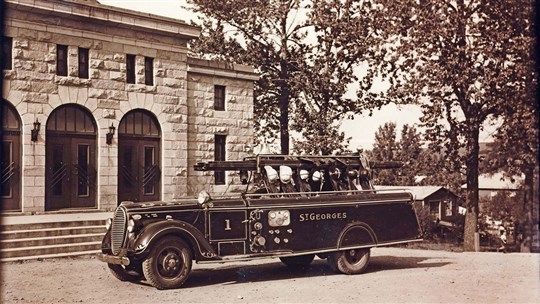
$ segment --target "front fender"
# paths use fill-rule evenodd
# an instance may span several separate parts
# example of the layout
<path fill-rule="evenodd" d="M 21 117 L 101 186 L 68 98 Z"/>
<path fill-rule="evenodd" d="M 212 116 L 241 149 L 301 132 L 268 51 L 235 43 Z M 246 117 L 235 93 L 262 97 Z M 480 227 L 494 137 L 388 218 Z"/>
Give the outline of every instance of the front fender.
<path fill-rule="evenodd" d="M 135 240 L 132 248 L 135 250 L 135 254 L 138 258 L 143 259 L 149 254 L 155 242 L 161 238 L 169 235 L 181 237 L 183 239 L 190 245 L 192 253 L 196 259 L 206 259 L 216 257 L 216 253 L 204 236 L 196 227 L 186 222 L 178 220 L 168 220 L 166 221 L 160 221 L 149 224 L 140 231 L 139 235 Z"/>
<path fill-rule="evenodd" d="M 109 228 L 104 236 L 102 240 L 101 248 L 101 252 L 106 254 L 110 254 L 112 250 L 111 249 L 111 240 L 110 236 L 111 232 Z"/>

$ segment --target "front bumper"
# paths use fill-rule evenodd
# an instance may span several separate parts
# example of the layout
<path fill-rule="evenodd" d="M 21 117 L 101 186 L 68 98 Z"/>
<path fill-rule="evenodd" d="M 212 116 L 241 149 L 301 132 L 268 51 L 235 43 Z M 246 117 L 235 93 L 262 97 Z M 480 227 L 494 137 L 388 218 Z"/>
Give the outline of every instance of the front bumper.
<path fill-rule="evenodd" d="M 111 255 L 102 253 L 100 253 L 96 255 L 98 256 L 97 257 L 100 261 L 105 262 L 111 264 L 115 264 L 119 265 L 128 266 L 130 263 L 130 261 L 128 257 L 124 257 Z"/>

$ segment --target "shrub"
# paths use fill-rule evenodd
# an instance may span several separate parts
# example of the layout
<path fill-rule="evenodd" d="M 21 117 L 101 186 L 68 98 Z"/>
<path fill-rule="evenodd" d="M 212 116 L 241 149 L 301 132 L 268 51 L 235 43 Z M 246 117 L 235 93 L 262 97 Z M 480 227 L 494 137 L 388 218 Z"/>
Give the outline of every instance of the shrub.
<path fill-rule="evenodd" d="M 437 227 L 436 218 L 431 214 L 428 206 L 423 207 L 417 204 L 414 205 L 417 214 L 420 226 L 423 232 L 423 238 L 426 240 L 433 240 L 435 237 L 435 232 Z"/>

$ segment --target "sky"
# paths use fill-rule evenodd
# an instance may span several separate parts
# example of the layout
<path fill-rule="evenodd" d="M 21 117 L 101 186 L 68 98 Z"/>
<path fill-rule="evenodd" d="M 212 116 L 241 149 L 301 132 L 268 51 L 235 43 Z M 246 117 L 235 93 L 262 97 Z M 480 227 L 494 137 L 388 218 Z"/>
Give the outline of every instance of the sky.
<path fill-rule="evenodd" d="M 363 115 L 356 115 L 353 120 L 344 121 L 342 125 L 341 130 L 345 132 L 346 137 L 351 137 L 349 149 L 354 150 L 358 145 L 370 150 L 373 146 L 375 134 L 379 127 L 388 122 L 396 123 L 398 140 L 403 125 L 419 125 L 419 120 L 422 115 L 419 107 L 414 105 L 398 106 L 392 104 L 383 107 L 379 110 L 374 111 L 373 115 L 369 116 L 367 113 Z M 187 22 L 196 18 L 194 14 L 182 8 L 187 6 L 187 0 L 97 0 L 102 4 L 124 8 L 173 18 L 183 20 Z M 480 141 L 487 141 L 491 139 L 490 135 L 493 131 L 493 127 L 488 129 L 480 134 Z"/>

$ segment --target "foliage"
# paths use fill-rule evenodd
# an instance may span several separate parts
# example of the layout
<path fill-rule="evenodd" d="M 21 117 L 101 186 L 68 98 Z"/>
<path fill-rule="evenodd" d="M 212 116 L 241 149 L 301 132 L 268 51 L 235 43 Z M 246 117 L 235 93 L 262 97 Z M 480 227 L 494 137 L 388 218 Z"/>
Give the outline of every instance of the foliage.
<path fill-rule="evenodd" d="M 393 27 L 387 32 L 392 50 L 390 54 L 386 47 L 381 51 L 388 54 L 386 69 L 392 86 L 388 93 L 387 99 L 395 102 L 418 103 L 423 109 L 422 125 L 426 131 L 426 140 L 431 141 L 434 147 L 445 153 L 454 170 L 464 168 L 467 181 L 467 217 L 465 225 L 465 250 L 473 250 L 478 221 L 478 187 L 479 133 L 484 124 L 506 114 L 506 110 L 520 103 L 533 59 L 531 39 L 534 39 L 532 19 L 533 2 L 525 0 L 510 2 L 502 0 L 487 1 L 481 0 L 459 0 L 451 2 L 439 0 L 387 1 L 385 7 L 389 20 L 393 20 Z M 461 156 L 458 152 L 461 147 L 466 152 Z"/>
<path fill-rule="evenodd" d="M 415 127 L 405 124 L 401 131 L 401 137 L 398 146 L 398 157 L 404 164 L 400 171 L 401 173 L 398 178 L 398 185 L 416 185 L 416 176 L 425 175 L 425 172 L 431 164 L 423 162 L 424 155 L 431 153 L 422 149 L 422 140 L 420 135 Z"/>
<path fill-rule="evenodd" d="M 375 161 L 390 161 L 403 160 L 398 158 L 398 149 L 399 145 L 396 139 L 396 124 L 392 122 L 388 122 L 378 128 L 377 132 L 375 134 L 375 142 L 370 154 L 370 158 Z M 398 183 L 398 171 L 395 169 L 391 170 L 376 170 L 373 174 L 373 182 L 377 185 L 402 185 Z M 415 173 L 412 172 L 413 178 Z"/>
<path fill-rule="evenodd" d="M 455 193 L 459 193 L 460 187 L 463 182 L 460 172 L 453 171 L 443 154 L 430 147 L 422 148 L 423 140 L 421 135 L 414 126 L 404 125 L 401 131 L 401 136 L 400 140 L 396 140 L 396 123 L 390 122 L 380 126 L 375 135 L 375 143 L 370 154 L 370 158 L 377 161 L 401 161 L 404 165 L 398 170 L 383 170 L 373 172 L 374 183 L 380 185 L 401 185 L 405 186 L 422 185 L 436 185 L 443 186 Z M 418 183 L 415 179 L 420 176 L 425 178 Z"/>
<path fill-rule="evenodd" d="M 424 240 L 430 240 L 434 239 L 435 235 L 434 233 L 437 227 L 436 219 L 434 215 L 430 211 L 429 206 L 422 206 L 419 204 L 414 204 L 414 206 L 418 219 L 421 228 L 423 232 L 423 236 Z"/>
<path fill-rule="evenodd" d="M 524 195 L 523 191 L 517 192 L 499 191 L 495 196 L 488 198 L 483 198 L 482 201 L 484 207 L 482 212 L 495 220 L 499 220 L 504 223 L 523 222 L 526 218 L 526 210 L 523 203 Z"/>
<path fill-rule="evenodd" d="M 289 154 L 289 133 L 291 129 L 300 134 L 295 146 L 298 153 L 338 153 L 344 151 L 349 141 L 339 129 L 341 120 L 373 106 L 372 93 L 367 93 L 377 72 L 370 65 L 364 72 L 366 76 L 360 80 L 354 70 L 361 62 L 378 60 L 374 48 L 382 43 L 381 27 L 384 20 L 382 7 L 375 5 L 376 1 L 326 0 L 317 1 L 285 0 L 266 0 L 248 1 L 232 0 L 221 2 L 210 0 L 189 0 L 196 12 L 203 14 L 203 32 L 199 40 L 191 44 L 192 54 L 218 59 L 255 66 L 261 77 L 255 86 L 254 117 L 256 131 L 260 138 L 280 138 L 282 154 Z M 360 96 L 354 98 L 346 97 L 345 93 L 351 83 L 362 88 Z"/>
<path fill-rule="evenodd" d="M 505 209 L 500 211 L 518 219 L 522 226 L 523 241 L 523 247 L 527 252 L 533 248 L 532 240 L 540 234 L 534 224 L 538 219 L 534 217 L 533 207 L 539 204 L 538 195 L 533 194 L 534 180 L 538 178 L 539 133 L 538 122 L 538 107 L 536 103 L 537 79 L 534 67 L 530 67 L 530 70 L 523 76 L 528 78 L 525 89 L 517 93 L 521 94 L 522 102 L 511 108 L 507 108 L 501 126 L 495 134 L 495 142 L 491 150 L 487 155 L 484 164 L 483 171 L 490 173 L 502 171 L 508 179 L 520 174 L 525 176 L 523 187 L 520 197 L 511 199 L 499 198 L 499 195 L 494 198 L 498 203 L 497 207 Z"/>

